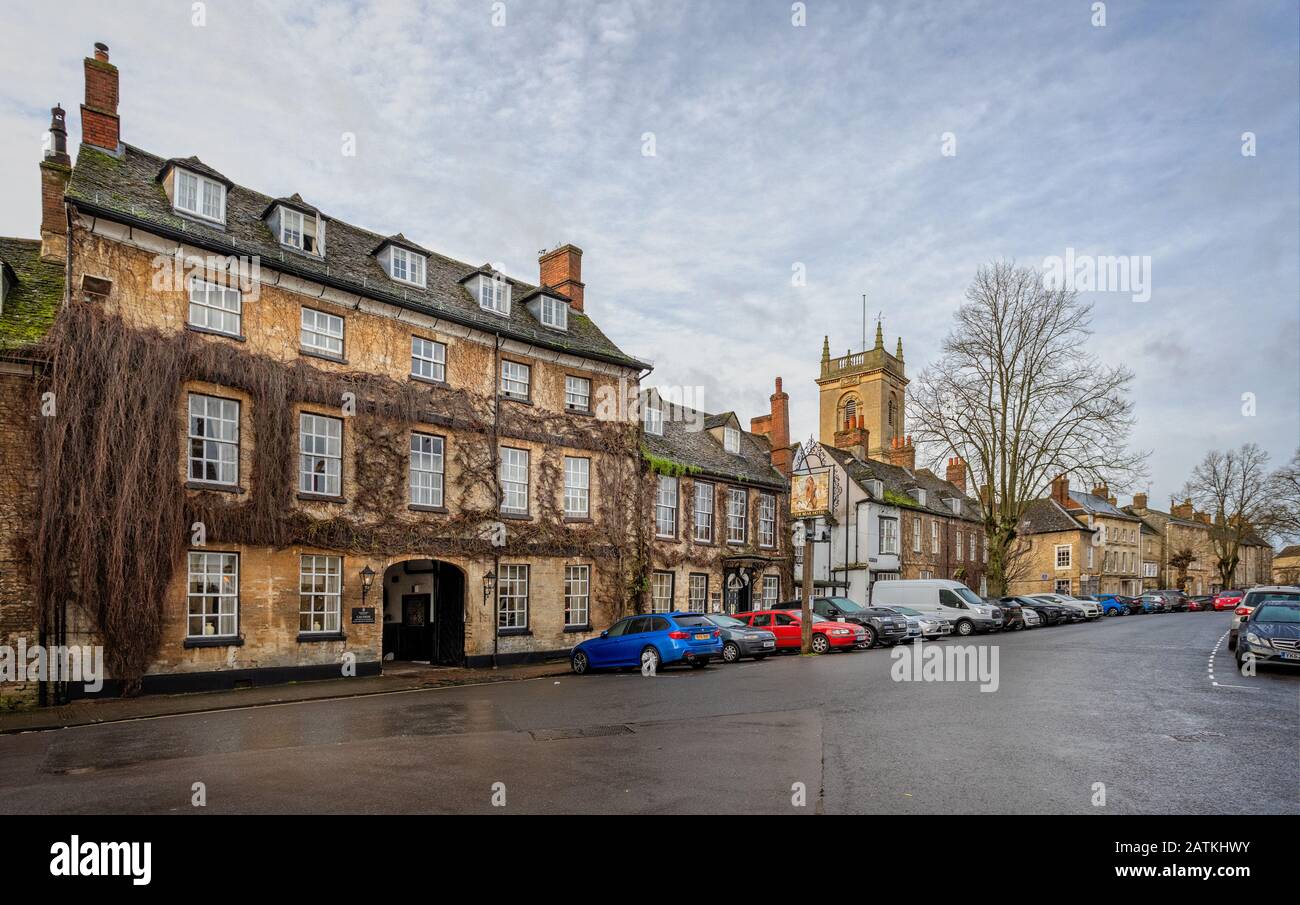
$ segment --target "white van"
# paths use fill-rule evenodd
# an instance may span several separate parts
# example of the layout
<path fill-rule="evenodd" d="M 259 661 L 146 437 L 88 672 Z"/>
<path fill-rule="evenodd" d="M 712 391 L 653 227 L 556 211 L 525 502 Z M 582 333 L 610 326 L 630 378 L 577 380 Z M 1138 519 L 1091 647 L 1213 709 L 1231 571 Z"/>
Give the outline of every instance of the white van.
<path fill-rule="evenodd" d="M 873 583 L 871 590 L 871 605 L 879 607 L 905 606 L 927 614 L 935 614 L 953 622 L 955 634 L 967 636 L 973 633 L 1001 630 L 1004 617 L 1000 608 L 989 604 L 960 582 L 952 580 L 883 580 Z"/>

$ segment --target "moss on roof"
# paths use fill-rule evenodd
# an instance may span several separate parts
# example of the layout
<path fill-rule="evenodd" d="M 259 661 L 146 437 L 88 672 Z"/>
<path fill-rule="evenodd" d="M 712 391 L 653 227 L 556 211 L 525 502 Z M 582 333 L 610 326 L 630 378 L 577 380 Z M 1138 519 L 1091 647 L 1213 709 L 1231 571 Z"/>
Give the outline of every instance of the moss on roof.
<path fill-rule="evenodd" d="M 41 340 L 50 328 L 64 295 L 64 267 L 62 262 L 43 261 L 40 256 L 41 241 L 0 237 L 0 261 L 10 272 L 13 283 L 6 293 L 0 317 L 0 351 L 10 351 L 29 346 Z"/>

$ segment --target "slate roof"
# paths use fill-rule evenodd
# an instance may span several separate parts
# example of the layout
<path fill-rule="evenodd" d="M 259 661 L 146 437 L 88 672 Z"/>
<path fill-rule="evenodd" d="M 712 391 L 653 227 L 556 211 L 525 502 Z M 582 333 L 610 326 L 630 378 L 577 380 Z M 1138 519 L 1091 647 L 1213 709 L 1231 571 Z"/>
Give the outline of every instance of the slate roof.
<path fill-rule="evenodd" d="M 849 452 L 822 443 L 821 448 L 844 469 L 849 478 L 871 496 L 867 481 L 879 480 L 883 486 L 885 497 L 879 501 L 906 509 L 957 518 L 973 522 L 982 522 L 982 514 L 977 502 L 959 491 L 956 486 L 938 477 L 926 469 L 911 470 L 876 460 L 859 460 Z M 955 513 L 944 500 L 958 496 L 962 501 L 959 513 Z M 910 491 L 918 488 L 926 490 L 926 502 L 923 506 Z"/>
<path fill-rule="evenodd" d="M 47 262 L 40 258 L 41 244 L 39 240 L 0 237 L 0 260 L 15 280 L 4 300 L 3 310 L 0 314 L 0 352 L 18 350 L 40 340 L 49 329 L 64 295 L 64 264 L 60 262 Z"/>
<path fill-rule="evenodd" d="M 728 453 L 707 428 L 696 430 L 693 425 L 700 420 L 695 416 L 702 415 L 706 424 L 717 416 L 681 407 L 682 417 L 670 419 L 665 417 L 663 423 L 663 435 L 644 434 L 645 449 L 653 456 L 690 467 L 702 476 L 763 486 L 781 492 L 788 492 L 788 483 L 782 474 L 771 465 L 771 446 L 766 438 L 741 429 L 740 454 Z"/>
<path fill-rule="evenodd" d="M 1275 554 L 1274 560 L 1283 558 L 1300 557 L 1300 545 L 1290 545 L 1283 548 Z"/>
<path fill-rule="evenodd" d="M 431 252 L 426 267 L 427 288 L 422 289 L 391 281 L 372 252 L 388 237 L 330 218 L 326 235 L 326 256 L 323 260 L 283 249 L 261 216 L 277 199 L 236 184 L 228 188 L 225 227 L 175 213 L 158 178 L 169 161 L 127 144 L 121 158 L 83 144 L 66 193 L 67 200 L 83 210 L 225 255 L 258 255 L 265 266 L 414 311 L 552 350 L 635 369 L 648 369 L 649 365 L 621 351 L 585 313 L 570 312 L 566 333 L 543 327 L 523 305 L 512 305 L 509 318 L 483 311 L 460 281 L 481 268 Z M 509 278 L 517 297 L 536 288 L 529 283 Z M 226 179 L 210 167 L 200 163 L 202 172 Z M 193 159 L 171 161 L 185 167 L 195 166 Z M 292 195 L 294 207 L 305 205 Z"/>
<path fill-rule="evenodd" d="M 1070 489 L 1070 499 L 1085 511 L 1100 515 L 1128 520 L 1141 521 L 1138 517 L 1113 505 L 1106 499 L 1093 494 Z"/>
<path fill-rule="evenodd" d="M 1028 501 L 1018 526 L 1018 532 L 1023 535 L 1054 533 L 1065 531 L 1079 531 L 1088 532 L 1088 529 L 1067 512 L 1053 499 L 1049 497 Z"/>

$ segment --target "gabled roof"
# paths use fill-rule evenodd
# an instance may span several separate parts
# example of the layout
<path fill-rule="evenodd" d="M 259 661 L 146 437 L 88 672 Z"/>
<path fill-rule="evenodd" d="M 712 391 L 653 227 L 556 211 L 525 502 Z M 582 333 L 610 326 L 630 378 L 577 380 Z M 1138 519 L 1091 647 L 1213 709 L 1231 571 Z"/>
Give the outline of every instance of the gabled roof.
<path fill-rule="evenodd" d="M 401 232 L 394 235 L 386 237 L 373 249 L 372 254 L 377 255 L 382 252 L 385 248 L 391 245 L 397 246 L 424 256 L 428 256 L 434 254 L 431 251 L 407 239 Z"/>
<path fill-rule="evenodd" d="M 1022 535 L 1056 533 L 1066 531 L 1079 531 L 1090 534 L 1089 529 L 1072 516 L 1052 497 L 1030 500 L 1026 505 L 1018 526 L 1018 532 Z"/>
<path fill-rule="evenodd" d="M 277 199 L 236 184 L 228 189 L 225 227 L 176 215 L 156 177 L 167 161 L 128 144 L 120 158 L 83 144 L 66 193 L 67 200 L 84 211 L 224 255 L 258 255 L 261 265 L 339 289 L 538 347 L 634 369 L 649 369 L 649 365 L 621 351 L 585 313 L 571 312 L 566 333 L 543 327 L 524 306 L 513 306 L 508 317 L 483 311 L 459 281 L 481 269 L 433 252 L 428 256 L 425 288 L 394 283 L 371 252 L 386 236 L 337 220 L 330 220 L 325 259 L 284 251 L 262 217 Z M 525 292 L 534 288 L 531 284 L 509 280 L 516 289 Z"/>
<path fill-rule="evenodd" d="M 1285 558 L 1300 557 L 1300 545 L 1290 545 L 1283 548 L 1276 553 L 1274 558 L 1275 562 L 1279 559 Z"/>
<path fill-rule="evenodd" d="M 263 219 L 269 216 L 274 209 L 281 206 L 290 208 L 306 215 L 314 217 L 318 216 L 323 220 L 332 220 L 316 207 L 307 203 L 298 192 L 286 198 L 280 198 L 274 199 L 267 205 L 262 214 Z"/>
<path fill-rule="evenodd" d="M 728 453 L 709 431 L 709 420 L 720 417 L 678 406 L 673 413 L 681 416 L 669 418 L 666 411 L 663 423 L 663 435 L 644 434 L 645 451 L 652 456 L 686 467 L 702 477 L 757 485 L 779 492 L 788 492 L 788 483 L 782 474 L 771 465 L 771 448 L 767 438 L 741 430 L 740 453 Z M 702 416 L 705 429 L 695 429 Z"/>
<path fill-rule="evenodd" d="M 860 460 L 851 453 L 822 443 L 821 448 L 844 469 L 849 478 L 875 500 L 868 482 L 875 480 L 881 481 L 884 493 L 881 502 L 903 508 L 975 522 L 982 522 L 981 511 L 977 502 L 963 493 L 954 485 L 923 469 L 915 471 L 872 459 Z M 922 505 L 911 492 L 918 488 L 926 490 L 926 502 Z M 960 511 L 955 513 L 946 499 L 961 499 Z"/>
<path fill-rule="evenodd" d="M 5 298 L 0 317 L 0 351 L 14 351 L 38 342 L 51 326 L 64 295 L 64 264 L 41 259 L 41 241 L 0 237 L 0 261 L 11 274 L 13 283 Z"/>
<path fill-rule="evenodd" d="M 222 174 L 204 163 L 196 155 L 186 158 L 173 158 L 166 161 L 156 176 L 156 180 L 160 182 L 164 181 L 167 175 L 173 168 L 178 167 L 200 174 L 225 185 L 228 189 L 233 187 L 234 183 Z"/>

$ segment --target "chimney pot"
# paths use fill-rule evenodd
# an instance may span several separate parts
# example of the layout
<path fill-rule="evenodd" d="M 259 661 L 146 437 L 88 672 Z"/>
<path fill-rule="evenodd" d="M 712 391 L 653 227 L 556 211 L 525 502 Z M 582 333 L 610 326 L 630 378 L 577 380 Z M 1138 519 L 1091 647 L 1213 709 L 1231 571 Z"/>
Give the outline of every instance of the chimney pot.
<path fill-rule="evenodd" d="M 104 62 L 109 62 L 109 49 L 107 45 L 101 42 L 96 42 L 94 45 L 94 53 L 95 59 Z"/>

